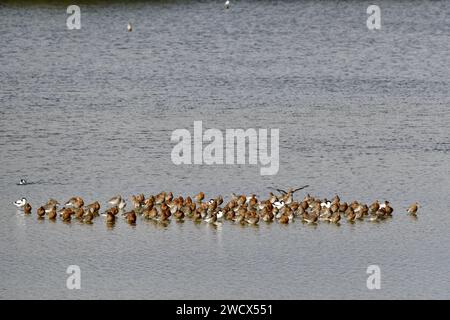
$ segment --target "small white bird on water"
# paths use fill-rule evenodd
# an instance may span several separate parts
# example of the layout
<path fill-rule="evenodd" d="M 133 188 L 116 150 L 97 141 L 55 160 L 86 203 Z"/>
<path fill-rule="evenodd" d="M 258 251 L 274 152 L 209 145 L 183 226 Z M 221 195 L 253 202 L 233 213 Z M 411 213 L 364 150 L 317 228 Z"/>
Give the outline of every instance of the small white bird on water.
<path fill-rule="evenodd" d="M 127 28 L 128 32 L 131 32 L 132 31 L 132 27 L 131 23 L 128 23 Z"/>
<path fill-rule="evenodd" d="M 17 208 L 22 209 L 23 209 L 23 207 L 27 204 L 27 200 L 26 198 L 22 198 L 22 199 L 17 200 L 13 203 Z"/>
<path fill-rule="evenodd" d="M 230 2 L 231 1 L 227 0 L 224 5 L 225 9 L 229 9 L 230 7 Z"/>

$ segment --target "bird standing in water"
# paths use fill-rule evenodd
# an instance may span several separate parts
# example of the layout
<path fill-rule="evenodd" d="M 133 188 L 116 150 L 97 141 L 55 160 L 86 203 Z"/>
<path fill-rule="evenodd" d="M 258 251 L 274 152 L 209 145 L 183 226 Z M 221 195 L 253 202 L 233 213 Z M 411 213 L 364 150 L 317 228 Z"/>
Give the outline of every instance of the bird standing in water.
<path fill-rule="evenodd" d="M 408 213 L 412 215 L 416 215 L 418 210 L 418 206 L 419 206 L 417 202 L 416 202 L 409 206 L 409 208 L 407 210 Z"/>

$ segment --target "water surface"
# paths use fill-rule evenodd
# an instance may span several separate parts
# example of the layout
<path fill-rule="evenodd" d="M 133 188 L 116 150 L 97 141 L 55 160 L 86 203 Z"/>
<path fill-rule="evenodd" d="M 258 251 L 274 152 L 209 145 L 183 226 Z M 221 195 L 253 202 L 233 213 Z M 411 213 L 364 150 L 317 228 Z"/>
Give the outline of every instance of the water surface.
<path fill-rule="evenodd" d="M 170 1 L 166 2 L 107 3 L 81 4 L 81 30 L 66 30 L 66 6 L 46 3 L 5 2 L 0 7 L 0 297 L 4 299 L 28 298 L 41 299 L 128 299 L 193 299 L 218 298 L 311 299 L 450 298 L 450 245 L 447 201 L 450 167 L 450 71 L 450 4 L 445 1 L 377 1 L 382 11 L 382 29 L 373 33 L 366 28 L 366 7 L 373 3 L 356 1 L 240 1 L 226 12 L 221 2 Z M 115 194 L 154 193 L 167 189 L 177 194 L 192 195 L 202 190 L 210 197 L 221 194 L 228 198 L 231 192 L 267 195 L 270 186 L 287 187 L 309 184 L 310 188 L 295 195 L 299 200 L 306 192 L 328 198 L 338 193 L 344 201 L 390 200 L 395 210 L 393 219 L 377 223 L 306 226 L 299 222 L 286 226 L 275 223 L 246 228 L 226 223 L 220 228 L 172 221 L 166 228 L 141 220 L 133 228 L 120 221 L 110 230 L 100 218 L 91 225 L 44 221 L 16 214 L 11 202 L 25 195 L 35 209 L 50 197 L 64 201 L 77 194 L 87 201 L 105 201 Z M 280 170 L 276 176 L 261 176 L 257 166 L 176 166 L 170 161 L 172 131 L 183 127 L 192 131 L 195 120 L 202 120 L 204 128 L 280 128 Z M 82 290 L 66 290 L 66 267 L 79 264 L 82 274 Z M 380 266 L 382 274 L 381 290 L 366 289 L 366 268 L 373 263 Z M 417 220 L 405 215 L 405 207 L 417 200 L 423 205 Z M 25 186 L 15 185 L 23 177 L 35 183 Z M 133 33 L 125 32 L 128 21 L 133 22 Z"/>

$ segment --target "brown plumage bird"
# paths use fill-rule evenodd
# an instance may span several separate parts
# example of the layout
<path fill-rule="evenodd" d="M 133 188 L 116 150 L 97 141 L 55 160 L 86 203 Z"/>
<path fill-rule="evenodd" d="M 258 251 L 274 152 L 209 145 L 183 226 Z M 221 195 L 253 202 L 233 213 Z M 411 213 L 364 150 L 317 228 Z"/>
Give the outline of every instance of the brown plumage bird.
<path fill-rule="evenodd" d="M 96 202 L 90 204 L 86 206 L 85 210 L 89 212 L 90 211 L 92 210 L 92 214 L 95 216 L 99 215 L 98 214 L 98 212 L 100 208 L 100 203 L 98 201 L 94 201 Z"/>
<path fill-rule="evenodd" d="M 278 221 L 279 221 L 279 223 L 283 224 L 287 224 L 289 223 L 289 219 L 288 215 L 284 214 L 283 214 Z"/>
<path fill-rule="evenodd" d="M 246 219 L 246 222 L 249 224 L 254 225 L 258 224 L 260 219 L 259 215 L 256 214 L 256 215 L 251 216 L 250 218 Z M 288 219 L 289 221 L 289 218 Z"/>
<path fill-rule="evenodd" d="M 415 203 L 411 204 L 406 211 L 410 214 L 415 215 L 416 215 L 419 207 L 419 205 L 416 201 Z"/>
<path fill-rule="evenodd" d="M 24 205 L 23 210 L 24 214 L 31 214 L 32 209 L 31 205 L 28 202 Z"/>
<path fill-rule="evenodd" d="M 38 218 L 42 219 L 42 217 L 43 219 L 45 215 L 45 211 L 44 206 L 43 208 L 42 206 L 38 208 L 37 211 Z"/>
<path fill-rule="evenodd" d="M 55 220 L 57 216 L 56 206 L 53 206 L 48 213 L 48 219 L 53 220 Z"/>
<path fill-rule="evenodd" d="M 183 211 L 179 210 L 175 212 L 174 216 L 177 220 L 181 220 L 184 219 L 184 215 L 185 216 Z"/>
<path fill-rule="evenodd" d="M 379 202 L 378 201 L 377 199 L 376 201 L 369 206 L 369 210 L 371 214 L 373 214 L 377 212 L 380 206 Z"/>
<path fill-rule="evenodd" d="M 158 217 L 158 213 L 157 209 L 153 207 L 148 213 L 147 218 L 152 219 L 156 219 Z"/>
<path fill-rule="evenodd" d="M 133 211 L 131 211 L 126 214 L 127 223 L 130 224 L 135 224 L 136 222 L 136 213 Z"/>
<path fill-rule="evenodd" d="M 64 208 L 61 213 L 62 220 L 66 222 L 70 222 L 71 221 L 71 217 L 74 213 L 74 211 L 70 208 Z"/>
<path fill-rule="evenodd" d="M 204 197 L 205 199 L 205 194 L 203 192 L 199 192 L 194 198 L 196 201 L 196 202 L 200 203 L 199 202 L 203 201 Z"/>
<path fill-rule="evenodd" d="M 390 205 L 389 201 L 385 201 L 385 208 L 386 214 L 387 216 L 391 216 L 394 210 Z"/>
<path fill-rule="evenodd" d="M 330 220 L 331 224 L 332 223 L 338 224 L 341 219 L 341 216 L 339 212 L 334 213 L 331 217 Z"/>
<path fill-rule="evenodd" d="M 87 224 L 92 224 L 93 222 L 92 223 L 94 216 L 94 214 L 92 209 L 91 209 L 87 212 L 89 213 L 86 213 L 84 217 L 83 222 Z"/>
<path fill-rule="evenodd" d="M 112 215 L 116 216 L 119 212 L 119 208 L 117 206 L 113 206 L 115 207 L 112 207 L 106 210 L 104 214 L 105 215 L 111 214 Z"/>
<path fill-rule="evenodd" d="M 347 210 L 348 206 L 349 205 L 345 202 L 344 202 L 340 204 L 339 207 L 339 211 L 341 212 L 345 212 Z"/>
<path fill-rule="evenodd" d="M 80 197 L 72 197 L 65 205 L 70 207 L 77 208 L 81 208 L 84 204 L 84 202 L 82 198 Z"/>
<path fill-rule="evenodd" d="M 193 214 L 192 218 L 194 222 L 200 222 L 202 220 L 201 211 L 200 209 L 197 209 Z"/>
<path fill-rule="evenodd" d="M 115 216 L 113 213 L 108 211 L 106 214 L 106 223 L 109 224 L 114 224 L 115 222 L 116 217 Z"/>
<path fill-rule="evenodd" d="M 83 208 L 81 207 L 79 208 L 77 208 L 73 209 L 73 210 L 75 214 L 75 218 L 80 220 L 83 219 L 84 213 L 85 213 Z"/>
<path fill-rule="evenodd" d="M 354 222 L 356 218 L 356 215 L 354 211 L 351 207 L 349 207 L 346 212 L 346 217 L 347 221 L 352 222 Z"/>

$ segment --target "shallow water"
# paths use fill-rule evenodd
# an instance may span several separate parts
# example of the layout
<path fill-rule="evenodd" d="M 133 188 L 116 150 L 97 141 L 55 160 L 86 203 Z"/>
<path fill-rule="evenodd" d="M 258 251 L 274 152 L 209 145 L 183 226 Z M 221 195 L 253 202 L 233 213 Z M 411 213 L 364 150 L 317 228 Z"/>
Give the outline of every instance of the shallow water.
<path fill-rule="evenodd" d="M 354 298 L 374 299 L 387 298 L 450 298 L 450 241 L 446 198 L 450 185 L 450 93 L 450 23 L 450 3 L 443 1 L 423 2 L 377 1 L 382 10 L 382 29 L 373 33 L 366 28 L 366 5 L 358 1 L 294 2 L 241 1 L 225 12 L 221 2 L 170 1 L 81 5 L 81 31 L 67 31 L 65 6 L 42 3 L 7 2 L 0 5 L 0 257 L 0 299 L 100 298 L 104 299 L 255 298 L 281 299 Z M 302 199 L 306 192 L 328 198 L 339 192 L 344 201 L 389 199 L 395 210 L 393 219 L 377 223 L 306 226 L 299 222 L 285 226 L 275 223 L 246 228 L 226 223 L 220 229 L 188 221 L 163 227 L 141 220 L 133 228 L 120 221 L 110 230 L 100 218 L 93 225 L 54 223 L 16 214 L 12 201 L 25 195 L 34 208 L 51 197 L 64 201 L 75 195 L 103 202 L 115 194 L 152 193 L 171 189 L 175 194 L 192 195 L 202 190 L 210 196 L 252 192 L 265 196 L 273 186 L 285 188 L 307 184 L 311 186 L 295 196 Z M 193 121 L 202 119 L 204 128 L 280 128 L 280 169 L 276 176 L 261 176 L 256 165 L 207 165 L 176 166 L 170 161 L 172 131 L 179 128 L 193 129 Z M 66 267 L 73 264 L 81 266 L 81 290 L 66 289 Z M 381 290 L 366 289 L 366 268 L 373 263 L 381 267 Z M 422 204 L 417 220 L 405 215 L 405 207 L 417 200 Z M 15 185 L 23 177 L 34 183 L 26 186 Z M 133 22 L 134 31 L 126 32 L 127 21 Z"/>

